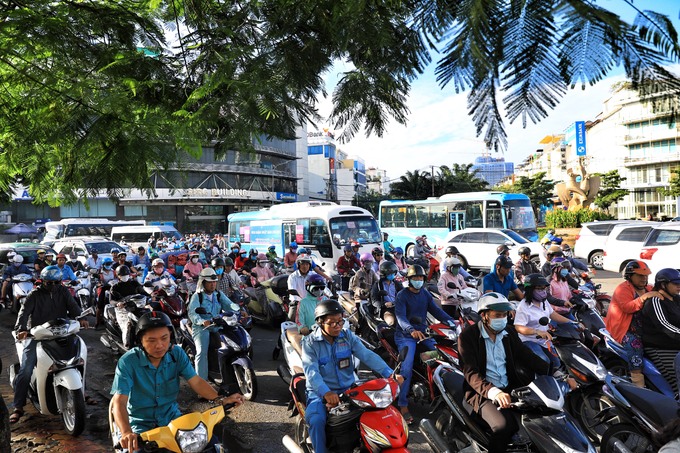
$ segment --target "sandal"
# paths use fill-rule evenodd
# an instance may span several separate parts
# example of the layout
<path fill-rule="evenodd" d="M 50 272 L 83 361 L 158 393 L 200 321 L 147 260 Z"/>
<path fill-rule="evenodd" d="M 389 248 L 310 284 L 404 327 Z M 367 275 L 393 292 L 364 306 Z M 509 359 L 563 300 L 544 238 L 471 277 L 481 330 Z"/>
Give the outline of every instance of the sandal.
<path fill-rule="evenodd" d="M 24 410 L 15 408 L 9 418 L 9 422 L 12 423 L 17 423 L 24 414 Z"/>
<path fill-rule="evenodd" d="M 96 405 L 99 403 L 98 400 L 90 396 L 86 396 L 85 399 L 85 403 L 89 405 Z"/>
<path fill-rule="evenodd" d="M 406 412 L 401 414 L 407 424 L 407 425 L 411 425 L 414 423 L 414 419 L 410 412 Z"/>

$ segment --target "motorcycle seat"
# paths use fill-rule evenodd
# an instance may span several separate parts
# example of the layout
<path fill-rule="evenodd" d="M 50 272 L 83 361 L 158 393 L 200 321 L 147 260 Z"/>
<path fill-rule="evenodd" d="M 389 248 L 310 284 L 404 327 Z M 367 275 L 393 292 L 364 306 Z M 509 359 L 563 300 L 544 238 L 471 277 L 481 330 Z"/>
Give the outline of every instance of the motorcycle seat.
<path fill-rule="evenodd" d="M 631 384 L 622 382 L 616 385 L 616 389 L 630 402 L 648 416 L 660 427 L 664 425 L 669 421 L 680 416 L 680 407 L 674 398 L 662 394 L 651 390 L 640 388 Z"/>
<path fill-rule="evenodd" d="M 372 330 L 377 331 L 378 325 L 384 321 L 376 317 L 373 309 L 373 305 L 369 303 L 362 303 L 360 306 L 360 311 L 361 315 L 366 321 L 368 323 Z"/>
<path fill-rule="evenodd" d="M 304 378 L 304 374 L 297 374 L 291 379 L 294 383 L 294 390 L 297 400 L 301 403 L 306 406 L 307 397 L 306 390 L 306 379 Z M 300 380 L 295 378 L 300 377 Z"/>

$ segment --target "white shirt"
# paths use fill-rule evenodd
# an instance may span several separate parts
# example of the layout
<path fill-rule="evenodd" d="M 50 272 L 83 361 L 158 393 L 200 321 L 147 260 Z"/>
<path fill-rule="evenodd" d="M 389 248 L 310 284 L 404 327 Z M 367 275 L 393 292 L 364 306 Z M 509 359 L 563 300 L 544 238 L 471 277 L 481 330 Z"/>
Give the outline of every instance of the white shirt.
<path fill-rule="evenodd" d="M 546 317 L 550 319 L 550 315 L 553 313 L 553 309 L 547 300 L 542 303 L 534 302 L 528 305 L 524 300 L 518 304 L 515 315 L 514 324 L 516 326 L 523 326 L 540 331 L 548 331 L 548 325 L 544 326 L 539 323 L 540 318 Z M 536 335 L 527 335 L 519 334 L 520 339 L 523 341 L 530 341 L 538 343 L 545 348 L 547 340 L 542 338 L 536 338 Z"/>
<path fill-rule="evenodd" d="M 315 272 L 310 270 L 305 276 L 301 275 L 299 270 L 297 270 L 289 275 L 287 282 L 288 290 L 294 289 L 298 292 L 297 296 L 291 294 L 290 299 L 299 301 L 307 295 L 307 292 L 305 288 L 305 281 L 308 276 L 316 274 Z"/>
<path fill-rule="evenodd" d="M 95 262 L 92 256 L 90 256 L 86 261 L 84 266 L 88 269 L 95 268 L 93 269 L 97 269 L 101 268 L 102 258 L 98 256 Z"/>

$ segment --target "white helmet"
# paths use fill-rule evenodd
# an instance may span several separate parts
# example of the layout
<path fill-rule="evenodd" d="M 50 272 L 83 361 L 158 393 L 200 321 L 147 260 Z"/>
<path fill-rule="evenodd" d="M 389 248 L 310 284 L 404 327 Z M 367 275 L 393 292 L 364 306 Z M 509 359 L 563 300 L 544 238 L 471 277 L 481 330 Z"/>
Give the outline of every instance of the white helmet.
<path fill-rule="evenodd" d="M 448 270 L 452 266 L 462 266 L 462 265 L 461 261 L 457 258 L 451 257 L 444 259 L 443 265 L 444 269 Z"/>
<path fill-rule="evenodd" d="M 22 264 L 24 260 L 23 256 L 19 254 L 15 254 L 15 255 L 13 258 L 13 262 L 16 264 Z"/>
<path fill-rule="evenodd" d="M 199 275 L 196 292 L 200 292 L 204 291 L 204 285 L 203 287 L 205 281 L 210 281 L 214 282 L 219 279 L 214 269 L 208 267 L 201 270 Z"/>
<path fill-rule="evenodd" d="M 499 293 L 491 292 L 485 294 L 479 298 L 477 309 L 478 313 L 488 310 L 501 311 L 511 311 L 515 309 L 505 296 Z"/>

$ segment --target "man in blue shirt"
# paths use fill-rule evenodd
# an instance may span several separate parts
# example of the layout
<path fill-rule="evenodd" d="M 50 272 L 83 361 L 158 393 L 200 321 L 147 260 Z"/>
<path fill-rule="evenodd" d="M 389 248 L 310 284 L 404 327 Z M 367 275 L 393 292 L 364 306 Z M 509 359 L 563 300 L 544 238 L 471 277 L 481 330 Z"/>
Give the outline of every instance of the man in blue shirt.
<path fill-rule="evenodd" d="M 405 379 L 401 387 L 398 402 L 402 414 L 409 425 L 413 422 L 413 417 L 409 414 L 408 403 L 408 398 L 416 349 L 435 350 L 435 343 L 433 339 L 426 339 L 427 317 L 428 312 L 435 316 L 441 322 L 453 323 L 453 319 L 437 305 L 429 291 L 422 289 L 427 274 L 422 266 L 416 264 L 409 267 L 406 276 L 410 285 L 397 294 L 395 305 L 395 312 L 397 324 L 394 340 L 399 350 L 405 347 L 408 348 L 408 352 L 402 364 L 400 370 Z"/>
<path fill-rule="evenodd" d="M 189 358 L 179 346 L 173 344 L 174 333 L 171 321 L 164 313 L 155 311 L 144 314 L 138 321 L 136 333 L 139 346 L 132 349 L 122 356 L 118 362 L 112 387 L 112 414 L 116 428 L 116 437 L 122 448 L 132 451 L 138 450 L 137 434 L 157 427 L 164 426 L 181 415 L 177 401 L 181 376 L 185 379 L 194 392 L 207 400 L 215 400 L 220 396 L 208 382 L 196 375 Z M 219 400 L 220 404 L 234 403 L 238 406 L 244 402 L 241 394 L 235 394 Z"/>
<path fill-rule="evenodd" d="M 394 372 L 378 355 L 367 349 L 351 331 L 343 329 L 343 309 L 337 301 L 327 300 L 318 304 L 314 313 L 317 325 L 311 334 L 305 337 L 302 342 L 302 359 L 307 391 L 307 405 L 305 413 L 305 419 L 308 425 L 311 440 L 316 453 L 326 453 L 326 433 L 327 407 L 332 408 L 339 404 L 339 393 L 346 391 L 355 381 L 355 370 L 353 356 L 355 356 L 375 372 L 384 377 L 389 377 Z M 399 383 L 403 382 L 403 377 L 396 374 L 395 378 Z"/>
<path fill-rule="evenodd" d="M 525 297 L 522 292 L 518 287 L 514 280 L 510 275 L 510 272 L 514 264 L 510 258 L 501 254 L 497 259 L 495 265 L 495 270 L 484 277 L 483 282 L 484 293 L 494 292 L 501 294 L 507 298 L 512 291 L 517 300 L 521 300 Z"/>
<path fill-rule="evenodd" d="M 68 280 L 72 281 L 77 280 L 76 275 L 70 267 L 65 265 L 67 260 L 66 255 L 60 252 L 56 257 L 57 267 L 61 270 L 62 274 L 62 280 Z"/>
<path fill-rule="evenodd" d="M 3 282 L 1 292 L 1 297 L 2 301 L 6 301 L 8 298 L 7 294 L 7 290 L 11 282 L 12 278 L 18 275 L 23 274 L 33 275 L 33 271 L 27 266 L 23 263 L 24 259 L 22 255 L 16 253 L 12 258 L 10 262 L 4 270 L 3 275 Z"/>

